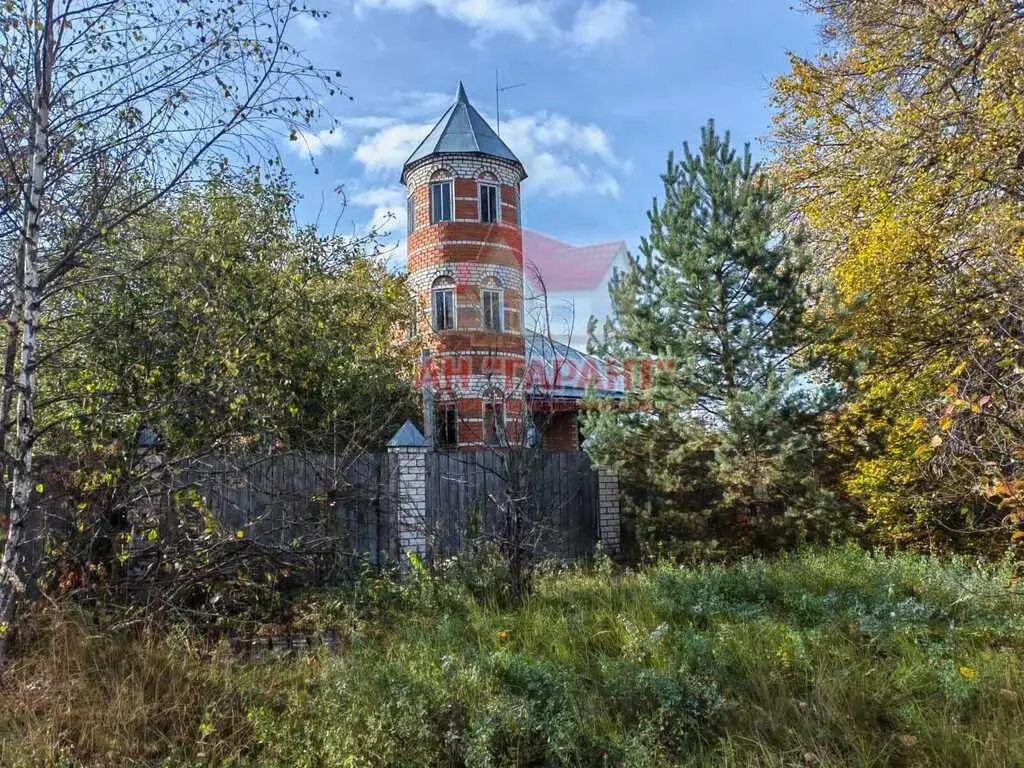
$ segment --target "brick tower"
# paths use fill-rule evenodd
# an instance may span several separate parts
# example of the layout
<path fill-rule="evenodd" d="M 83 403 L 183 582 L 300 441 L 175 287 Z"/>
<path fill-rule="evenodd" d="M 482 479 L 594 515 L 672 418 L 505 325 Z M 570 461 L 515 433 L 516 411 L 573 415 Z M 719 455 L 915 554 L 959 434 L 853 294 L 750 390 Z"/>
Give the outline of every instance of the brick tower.
<path fill-rule="evenodd" d="M 516 441 L 520 435 L 523 372 L 525 367 L 522 236 L 519 212 L 519 185 L 527 177 L 523 165 L 474 108 L 460 82 L 455 101 L 405 163 L 400 180 L 408 193 L 408 281 L 418 303 L 414 331 L 429 356 L 433 441 L 440 447 L 476 448 Z"/>

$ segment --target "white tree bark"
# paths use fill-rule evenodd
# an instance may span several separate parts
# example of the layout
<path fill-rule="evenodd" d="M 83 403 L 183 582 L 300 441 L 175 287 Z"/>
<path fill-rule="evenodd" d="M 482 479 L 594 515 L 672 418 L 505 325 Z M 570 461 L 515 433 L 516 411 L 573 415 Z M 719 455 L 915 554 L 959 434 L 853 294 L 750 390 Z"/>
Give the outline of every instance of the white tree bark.
<path fill-rule="evenodd" d="M 26 542 L 32 490 L 35 484 L 33 466 L 35 371 L 38 354 L 41 295 L 38 268 L 39 222 L 46 182 L 46 171 L 49 153 L 50 105 L 54 41 L 52 25 L 54 0 L 46 0 L 44 27 L 40 36 L 36 63 L 36 93 L 31 119 L 32 148 L 24 194 L 24 211 L 19 242 L 17 293 L 14 303 L 21 305 L 21 335 L 17 389 L 18 398 L 16 434 L 12 478 L 12 497 L 7 536 L 0 564 L 0 667 L 4 664 L 19 597 L 25 590 L 23 560 L 23 550 Z"/>
<path fill-rule="evenodd" d="M 6 335 L 3 368 L 3 378 L 0 384 L 0 483 L 3 487 L 0 491 L 0 515 L 6 515 L 8 511 L 9 496 L 6 491 L 11 468 L 10 457 L 7 451 L 8 439 L 8 426 L 12 423 L 11 419 L 16 381 L 17 363 L 22 311 L 23 293 L 21 289 L 21 271 L 19 266 L 16 276 L 12 275 L 12 297 L 6 320 Z"/>

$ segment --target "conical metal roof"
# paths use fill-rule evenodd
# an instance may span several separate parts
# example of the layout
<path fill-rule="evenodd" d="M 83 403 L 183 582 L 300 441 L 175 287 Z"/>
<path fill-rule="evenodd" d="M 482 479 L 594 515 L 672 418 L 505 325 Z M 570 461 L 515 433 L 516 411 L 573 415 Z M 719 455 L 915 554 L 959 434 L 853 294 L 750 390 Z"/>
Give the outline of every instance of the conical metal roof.
<path fill-rule="evenodd" d="M 509 161 L 517 165 L 525 178 L 526 174 L 521 162 L 495 132 L 481 115 L 470 103 L 464 87 L 460 81 L 455 102 L 444 114 L 408 159 L 403 167 L 402 180 L 404 184 L 406 171 L 419 161 L 436 154 L 461 153 L 483 154 Z"/>

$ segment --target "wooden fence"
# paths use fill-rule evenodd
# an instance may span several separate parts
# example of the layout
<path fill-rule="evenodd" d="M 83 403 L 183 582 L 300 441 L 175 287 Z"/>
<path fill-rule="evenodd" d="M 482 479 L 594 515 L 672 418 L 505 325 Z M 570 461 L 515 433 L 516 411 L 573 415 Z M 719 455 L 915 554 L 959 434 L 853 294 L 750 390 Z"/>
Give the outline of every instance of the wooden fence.
<path fill-rule="evenodd" d="M 173 476 L 171 494 L 180 504 L 192 492 L 202 499 L 203 506 L 224 526 L 242 531 L 264 543 L 287 544 L 314 535 L 335 538 L 343 551 L 364 556 L 374 563 L 380 564 L 393 560 L 396 554 L 391 502 L 396 493 L 392 469 L 388 454 L 368 454 L 342 460 L 328 455 L 291 453 L 245 462 L 222 459 L 195 461 Z"/>
<path fill-rule="evenodd" d="M 336 536 L 345 550 L 379 565 L 399 559 L 396 512 L 398 498 L 404 493 L 395 456 L 384 453 L 364 455 L 341 463 L 329 455 L 287 454 L 244 463 L 213 460 L 194 463 L 176 475 L 172 488 L 178 498 L 191 489 L 223 525 L 242 530 L 262 541 L 284 544 L 317 533 Z M 445 559 L 459 552 L 470 536 L 501 537 L 506 523 L 503 503 L 511 496 L 525 514 L 526 542 L 541 554 L 571 561 L 592 551 L 600 535 L 598 473 L 583 452 L 514 452 L 426 452 L 425 529 L 430 559 Z"/>
<path fill-rule="evenodd" d="M 457 554 L 474 536 L 501 537 L 506 533 L 508 501 L 514 501 L 525 535 L 519 540 L 540 555 L 570 561 L 592 552 L 599 538 L 617 546 L 617 512 L 609 519 L 604 482 L 585 454 L 561 452 L 439 452 L 423 450 L 420 477 L 402 477 L 400 457 L 394 453 L 367 454 L 343 460 L 331 456 L 294 453 L 260 458 L 206 458 L 171 468 L 152 456 L 151 474 L 128 494 L 133 500 L 126 519 L 136 533 L 130 552 L 131 569 L 141 570 L 166 543 L 175 547 L 175 525 L 187 514 L 201 527 L 207 513 L 229 531 L 239 531 L 247 541 L 284 552 L 314 542 L 337 563 L 355 557 L 380 565 L 400 563 L 405 556 L 399 544 L 401 531 L 412 525 L 418 530 L 414 550 L 436 562 Z M 34 503 L 25 561 L 42 565 L 47 540 L 56 541 L 74 535 L 68 508 L 72 497 L 62 481 L 68 470 L 56 461 L 44 467 L 46 493 Z M 147 534 L 154 520 L 162 530 L 160 536 L 150 542 Z M 404 511 L 414 508 L 422 513 L 413 521 Z"/>
<path fill-rule="evenodd" d="M 540 554 L 571 560 L 592 552 L 599 534 L 598 475 L 584 453 L 544 451 L 521 454 L 494 452 L 430 452 L 426 456 L 427 541 L 433 559 L 449 557 L 460 552 L 468 536 L 503 537 L 508 523 L 506 515 L 511 502 L 520 511 L 521 541 Z"/>

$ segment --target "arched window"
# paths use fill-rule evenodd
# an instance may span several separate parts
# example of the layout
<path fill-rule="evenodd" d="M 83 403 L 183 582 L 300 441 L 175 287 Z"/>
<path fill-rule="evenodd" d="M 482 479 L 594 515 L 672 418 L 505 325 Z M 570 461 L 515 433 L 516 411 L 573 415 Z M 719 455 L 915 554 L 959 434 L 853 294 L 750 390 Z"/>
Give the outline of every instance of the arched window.
<path fill-rule="evenodd" d="M 430 220 L 432 224 L 443 221 L 452 221 L 454 212 L 453 183 L 451 176 L 451 172 L 443 168 L 438 170 L 431 176 L 430 193 Z"/>
<path fill-rule="evenodd" d="M 478 203 L 479 221 L 486 223 L 492 223 L 501 221 L 501 196 L 497 178 L 493 173 L 483 172 L 478 177 Z"/>
<path fill-rule="evenodd" d="M 486 330 L 501 332 L 503 328 L 504 303 L 502 287 L 499 281 L 493 277 L 487 277 L 481 283 L 481 317 L 482 327 Z"/>
<path fill-rule="evenodd" d="M 432 322 L 434 331 L 449 330 L 455 328 L 455 280 L 449 276 L 439 276 L 432 285 Z"/>

